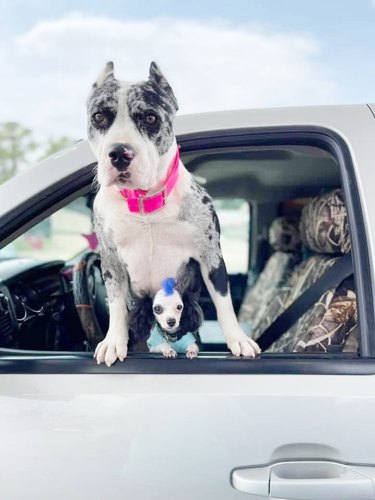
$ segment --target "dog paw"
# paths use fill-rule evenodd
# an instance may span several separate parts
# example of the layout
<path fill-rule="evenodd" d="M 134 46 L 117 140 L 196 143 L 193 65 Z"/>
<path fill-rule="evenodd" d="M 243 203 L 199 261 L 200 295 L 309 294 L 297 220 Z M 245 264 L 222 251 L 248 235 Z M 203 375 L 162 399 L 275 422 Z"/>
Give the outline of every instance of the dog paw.
<path fill-rule="evenodd" d="M 232 353 L 232 354 L 236 356 L 255 357 L 255 355 L 260 354 L 261 350 L 257 343 L 243 332 L 241 331 L 235 335 L 232 334 L 228 339 L 227 342 L 228 347 Z"/>
<path fill-rule="evenodd" d="M 99 365 L 100 364 L 105 363 L 109 367 L 115 363 L 117 359 L 123 362 L 127 355 L 127 341 L 125 337 L 117 338 L 112 338 L 107 335 L 105 339 L 99 343 L 96 348 L 94 353 L 94 357 Z"/>
<path fill-rule="evenodd" d="M 176 351 L 172 348 L 168 346 L 168 347 L 163 348 L 162 352 L 164 357 L 171 358 L 175 358 L 178 356 Z"/>
<path fill-rule="evenodd" d="M 186 357 L 190 359 L 193 359 L 197 357 L 198 355 L 199 349 L 197 345 L 195 344 L 193 344 L 187 348 L 186 351 Z"/>

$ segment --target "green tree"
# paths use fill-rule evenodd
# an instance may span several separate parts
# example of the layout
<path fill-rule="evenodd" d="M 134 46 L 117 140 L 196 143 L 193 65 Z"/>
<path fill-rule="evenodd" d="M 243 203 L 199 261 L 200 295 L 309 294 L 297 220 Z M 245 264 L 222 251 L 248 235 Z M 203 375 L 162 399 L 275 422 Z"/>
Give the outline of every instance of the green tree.
<path fill-rule="evenodd" d="M 40 159 L 44 159 L 49 157 L 61 150 L 72 145 L 76 142 L 75 140 L 67 136 L 60 136 L 62 137 L 53 138 L 49 138 L 44 152 L 43 153 Z"/>
<path fill-rule="evenodd" d="M 0 125 L 0 184 L 13 176 L 19 171 L 20 167 L 28 163 L 28 157 L 39 145 L 34 141 L 31 130 L 30 130 L 15 122 L 7 122 Z"/>

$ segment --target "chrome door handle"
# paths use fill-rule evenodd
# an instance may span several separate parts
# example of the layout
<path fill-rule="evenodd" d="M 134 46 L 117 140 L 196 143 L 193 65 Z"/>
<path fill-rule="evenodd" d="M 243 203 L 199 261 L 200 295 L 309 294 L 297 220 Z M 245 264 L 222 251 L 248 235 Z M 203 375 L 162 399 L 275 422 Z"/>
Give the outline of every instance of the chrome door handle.
<path fill-rule="evenodd" d="M 241 491 L 260 496 L 293 500 L 357 500 L 375 500 L 375 467 L 340 463 L 332 461 L 312 460 L 300 461 L 284 461 L 257 467 L 239 468 L 232 471 L 231 478 L 232 486 Z"/>

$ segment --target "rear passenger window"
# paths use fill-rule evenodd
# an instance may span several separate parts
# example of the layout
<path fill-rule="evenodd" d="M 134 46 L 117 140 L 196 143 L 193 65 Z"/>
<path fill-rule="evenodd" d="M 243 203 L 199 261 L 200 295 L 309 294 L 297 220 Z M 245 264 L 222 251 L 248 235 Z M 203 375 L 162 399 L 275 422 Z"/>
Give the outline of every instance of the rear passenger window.
<path fill-rule="evenodd" d="M 249 203 L 242 199 L 214 199 L 214 205 L 220 222 L 221 232 L 221 246 L 228 273 L 230 274 L 241 273 L 247 273 L 248 269 L 249 243 L 250 217 L 250 210 Z"/>
<path fill-rule="evenodd" d="M 359 348 L 359 333 L 357 307 L 357 294 L 350 255 L 351 247 L 348 211 L 341 183 L 340 169 L 335 157 L 326 150 L 314 146 L 286 145 L 267 148 L 242 148 L 237 151 L 204 153 L 201 158 L 193 157 L 194 173 L 213 197 L 221 227 L 221 245 L 231 283 L 232 299 L 242 329 L 261 345 L 264 354 L 281 354 L 306 353 L 335 354 L 345 352 L 357 352 Z M 201 334 L 204 343 L 226 346 L 208 294 L 201 297 L 205 320 Z M 345 260 L 349 263 L 349 272 L 336 283 L 318 285 L 331 268 L 337 269 L 337 263 Z M 249 249 L 250 205 L 253 209 L 251 227 L 255 233 L 250 240 L 258 247 Z M 236 276 L 236 272 L 248 276 L 247 285 Z M 314 286 L 318 289 L 317 295 L 310 298 Z M 291 307 L 303 302 L 309 306 Z M 243 197 L 232 197 L 233 193 L 241 193 Z M 254 261 L 249 263 L 249 254 Z"/>

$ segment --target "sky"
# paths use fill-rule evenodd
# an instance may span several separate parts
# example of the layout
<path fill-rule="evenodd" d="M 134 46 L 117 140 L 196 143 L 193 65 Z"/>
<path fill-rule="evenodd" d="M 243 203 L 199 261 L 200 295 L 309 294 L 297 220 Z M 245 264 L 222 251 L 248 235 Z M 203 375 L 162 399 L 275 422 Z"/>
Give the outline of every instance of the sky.
<path fill-rule="evenodd" d="M 0 122 L 16 121 L 33 130 L 37 137 L 45 138 L 66 135 L 78 140 L 86 137 L 85 102 L 91 86 L 107 61 L 114 61 L 116 78 L 133 81 L 147 79 L 150 62 L 155 60 L 171 84 L 179 102 L 180 114 L 229 109 L 303 105 L 375 102 L 375 0 L 185 0 L 139 0 L 91 1 L 0 0 Z"/>

